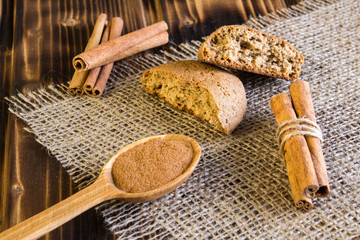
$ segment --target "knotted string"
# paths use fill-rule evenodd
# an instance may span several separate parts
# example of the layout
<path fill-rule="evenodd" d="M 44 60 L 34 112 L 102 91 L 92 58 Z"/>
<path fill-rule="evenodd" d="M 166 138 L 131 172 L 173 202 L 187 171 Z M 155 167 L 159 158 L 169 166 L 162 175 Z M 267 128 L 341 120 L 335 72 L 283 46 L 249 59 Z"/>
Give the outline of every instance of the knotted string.
<path fill-rule="evenodd" d="M 321 142 L 323 141 L 323 137 L 322 132 L 318 124 L 308 119 L 304 118 L 296 118 L 298 119 L 289 120 L 282 123 L 279 127 L 276 134 L 277 138 L 280 147 L 280 151 L 283 155 L 285 153 L 284 148 L 284 146 L 287 140 L 294 136 L 299 135 L 307 135 L 312 136 L 318 138 Z M 288 131 L 293 130 L 295 129 L 297 129 L 296 130 L 289 133 Z"/>

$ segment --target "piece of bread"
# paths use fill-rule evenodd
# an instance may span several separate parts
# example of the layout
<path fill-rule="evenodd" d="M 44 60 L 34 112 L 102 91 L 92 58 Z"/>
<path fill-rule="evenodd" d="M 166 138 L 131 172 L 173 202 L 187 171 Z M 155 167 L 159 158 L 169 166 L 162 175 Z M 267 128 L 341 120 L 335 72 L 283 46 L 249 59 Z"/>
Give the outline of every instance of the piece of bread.
<path fill-rule="evenodd" d="M 304 58 L 292 45 L 285 41 L 276 37 L 242 25 L 227 25 L 219 28 L 209 36 L 206 39 L 199 48 L 198 59 L 205 62 L 231 68 L 254 73 L 291 80 L 297 79 L 300 75 L 301 67 L 304 62 Z"/>
<path fill-rule="evenodd" d="M 224 70 L 212 65 L 193 60 L 180 61 L 167 63 L 153 68 L 145 72 L 141 79 L 142 84 L 148 93 L 154 94 L 163 99 L 177 109 L 185 111 L 212 124 L 215 128 L 229 135 L 239 124 L 242 120 L 244 115 L 247 103 L 245 92 L 242 82 L 234 75 Z"/>

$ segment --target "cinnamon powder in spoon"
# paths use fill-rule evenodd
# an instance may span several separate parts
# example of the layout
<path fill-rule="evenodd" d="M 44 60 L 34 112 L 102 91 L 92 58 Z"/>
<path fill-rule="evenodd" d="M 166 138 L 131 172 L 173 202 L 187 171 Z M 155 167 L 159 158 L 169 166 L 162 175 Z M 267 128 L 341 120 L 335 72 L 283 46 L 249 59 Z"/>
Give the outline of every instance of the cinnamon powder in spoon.
<path fill-rule="evenodd" d="M 167 140 L 156 138 L 141 144 L 140 144 L 128 150 L 119 156 L 119 157 L 114 163 L 112 169 L 112 173 L 114 184 L 120 189 L 126 192 L 131 193 L 144 192 L 152 190 L 170 182 L 182 174 L 188 167 L 194 156 L 194 151 L 190 142 L 178 140 Z"/>

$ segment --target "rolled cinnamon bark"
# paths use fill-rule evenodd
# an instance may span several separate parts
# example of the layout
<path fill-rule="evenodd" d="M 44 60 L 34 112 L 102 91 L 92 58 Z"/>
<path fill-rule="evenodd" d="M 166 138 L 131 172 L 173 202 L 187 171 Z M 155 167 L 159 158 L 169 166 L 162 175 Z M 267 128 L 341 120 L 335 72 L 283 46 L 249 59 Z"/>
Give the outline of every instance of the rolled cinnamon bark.
<path fill-rule="evenodd" d="M 149 26 L 127 34 L 102 44 L 95 48 L 90 51 L 84 52 L 74 57 L 73 61 L 73 65 L 76 70 L 81 71 L 87 70 L 113 62 L 124 58 L 121 53 L 139 44 L 144 42 L 157 35 L 165 31 L 167 31 L 168 27 L 167 22 L 162 21 Z"/>
<path fill-rule="evenodd" d="M 93 89 L 92 90 L 92 96 L 96 97 L 100 97 L 102 94 L 105 88 L 107 82 L 112 70 L 114 63 L 115 62 L 111 62 L 111 63 L 101 67 L 100 73 L 98 77 L 95 85 Z M 122 19 L 118 17 L 113 17 L 111 23 L 111 27 L 109 40 L 115 39 L 116 38 L 120 36 L 123 28 L 123 21 Z"/>
<path fill-rule="evenodd" d="M 87 95 L 91 96 L 93 95 L 92 91 L 95 85 L 97 80 L 100 73 L 101 67 L 98 67 L 91 69 L 83 86 L 83 90 Z M 111 22 L 106 27 L 101 40 L 101 43 L 104 43 L 108 41 L 109 39 Z"/>
<path fill-rule="evenodd" d="M 309 197 L 312 198 L 315 196 L 315 193 L 318 189 L 318 182 L 309 150 L 304 135 L 294 135 L 285 142 L 284 147 L 284 155 L 286 162 L 286 166 L 294 169 L 294 173 L 297 180 L 299 184 L 301 191 Z M 291 100 L 288 94 L 282 93 L 275 96 L 270 100 L 270 104 L 274 114 L 277 122 L 279 126 L 286 121 L 297 119 L 295 112 L 293 109 Z M 286 133 L 289 134 L 297 130 L 290 130 Z"/>
<path fill-rule="evenodd" d="M 311 156 L 318 181 L 319 185 L 319 190 L 314 194 L 318 197 L 323 197 L 327 196 L 330 192 L 328 177 L 324 158 L 320 140 L 313 136 L 308 135 L 305 136 L 307 143 Z M 306 118 L 316 123 L 316 119 L 315 114 L 310 88 L 308 83 L 304 81 L 297 81 L 292 83 L 290 87 L 290 93 L 296 113 L 299 118 Z"/>
<path fill-rule="evenodd" d="M 85 52 L 99 45 L 100 40 L 104 30 L 107 20 L 107 15 L 105 14 L 100 14 L 97 19 L 92 33 L 89 39 L 85 49 Z M 83 94 L 83 85 L 89 73 L 89 71 L 85 71 L 81 72 L 75 71 L 67 91 L 69 95 L 75 95 L 75 94 L 79 95 Z"/>
<path fill-rule="evenodd" d="M 295 174 L 296 169 L 294 169 L 294 164 L 289 164 L 291 165 L 287 165 L 287 169 L 289 182 L 291 191 L 295 206 L 300 209 L 303 209 L 307 211 L 311 210 L 313 206 L 311 198 L 305 195 L 303 191 L 300 187 L 299 183 L 296 177 L 296 172 Z"/>
<path fill-rule="evenodd" d="M 157 47 L 158 47 L 167 43 L 168 43 L 169 39 L 169 37 L 168 32 L 165 31 L 152 37 L 147 40 L 146 41 L 139 44 L 122 52 L 120 57 L 123 59 L 143 51 Z"/>

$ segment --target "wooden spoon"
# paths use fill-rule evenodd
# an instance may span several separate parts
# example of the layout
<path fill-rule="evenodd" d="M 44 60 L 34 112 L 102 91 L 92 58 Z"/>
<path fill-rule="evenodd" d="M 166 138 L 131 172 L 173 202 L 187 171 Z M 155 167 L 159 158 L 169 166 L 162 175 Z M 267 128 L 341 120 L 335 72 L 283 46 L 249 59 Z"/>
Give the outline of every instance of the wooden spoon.
<path fill-rule="evenodd" d="M 201 153 L 201 149 L 198 143 L 191 138 L 183 135 L 170 135 L 163 135 L 146 138 L 133 143 L 127 146 L 112 157 L 104 167 L 96 181 L 91 185 L 53 206 L 1 233 L 0 234 L 0 239 L 4 240 L 23 239 L 34 239 L 38 238 L 100 203 L 112 199 L 118 199 L 129 202 L 142 202 L 156 199 L 174 190 L 181 184 L 191 175 L 199 161 Z M 161 138 L 164 140 L 173 140 L 186 141 L 190 143 L 194 151 L 194 156 L 188 168 L 182 174 L 172 181 L 153 190 L 139 193 L 129 193 L 117 188 L 113 181 L 112 172 L 112 168 L 113 164 L 121 154 L 133 147 L 156 138 Z"/>

